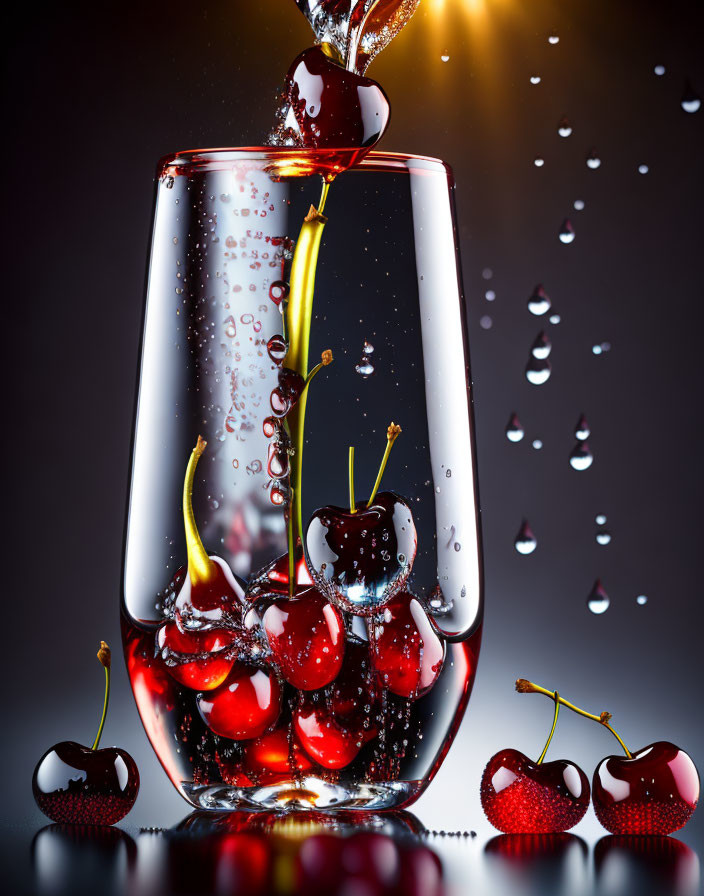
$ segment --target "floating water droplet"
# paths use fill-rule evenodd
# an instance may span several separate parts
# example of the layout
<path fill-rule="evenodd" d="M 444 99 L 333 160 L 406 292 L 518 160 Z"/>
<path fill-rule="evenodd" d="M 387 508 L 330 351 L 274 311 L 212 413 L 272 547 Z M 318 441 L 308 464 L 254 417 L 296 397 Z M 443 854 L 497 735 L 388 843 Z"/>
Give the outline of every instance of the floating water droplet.
<path fill-rule="evenodd" d="M 531 354 L 536 358 L 540 360 L 546 359 L 550 354 L 552 348 L 552 344 L 545 331 L 541 331 L 537 336 L 532 345 L 531 350 Z"/>
<path fill-rule="evenodd" d="M 683 110 L 691 114 L 699 111 L 701 104 L 701 98 L 694 90 L 690 82 L 688 81 L 685 86 L 681 101 L 681 105 Z"/>
<path fill-rule="evenodd" d="M 638 172 L 643 175 L 648 173 L 649 171 L 649 166 L 645 164 L 642 164 L 638 166 Z"/>
<path fill-rule="evenodd" d="M 558 135 L 564 138 L 569 137 L 572 133 L 572 127 L 569 121 L 565 116 L 558 123 Z"/>
<path fill-rule="evenodd" d="M 598 155 L 595 149 L 593 147 L 587 155 L 586 160 L 587 167 L 593 170 L 598 169 L 601 165 L 601 160 Z"/>
<path fill-rule="evenodd" d="M 592 346 L 592 353 L 595 355 L 600 355 L 607 352 L 611 350 L 611 344 L 608 342 L 601 342 L 603 343 L 596 344 Z"/>
<path fill-rule="evenodd" d="M 493 324 L 492 318 L 488 315 L 483 315 L 480 319 L 479 323 L 482 328 L 486 330 L 490 329 Z"/>
<path fill-rule="evenodd" d="M 588 439 L 590 435 L 590 428 L 584 414 L 581 414 L 575 426 L 574 434 L 577 439 L 582 441 Z"/>
<path fill-rule="evenodd" d="M 637 604 L 642 606 L 646 604 L 647 604 L 648 600 L 647 596 L 643 594 L 641 594 L 637 596 L 636 600 Z"/>
<path fill-rule="evenodd" d="M 576 235 L 572 224 L 569 219 L 565 219 L 560 230 L 558 235 L 560 240 L 563 244 L 569 244 L 573 242 Z"/>
<path fill-rule="evenodd" d="M 593 462 L 593 457 L 587 441 L 583 440 L 577 442 L 569 456 L 569 461 L 572 467 L 578 471 L 583 471 L 589 468 Z"/>
<path fill-rule="evenodd" d="M 447 53 L 443 53 L 440 58 L 443 63 L 447 63 L 450 59 L 450 55 Z"/>
<path fill-rule="evenodd" d="M 215 436 L 216 440 L 220 441 L 224 441 L 226 438 L 226 433 L 223 429 L 219 429 L 215 432 Z"/>
<path fill-rule="evenodd" d="M 538 75 L 534 75 L 530 77 L 530 82 L 532 85 L 536 85 L 540 83 L 542 78 Z"/>
<path fill-rule="evenodd" d="M 552 45 L 558 44 L 560 39 L 559 36 L 555 33 L 551 33 L 548 37 L 548 43 Z"/>
<path fill-rule="evenodd" d="M 579 211 L 583 210 L 585 206 L 585 202 L 582 200 L 578 199 L 574 201 L 574 208 Z"/>
<path fill-rule="evenodd" d="M 522 555 L 527 555 L 533 553 L 537 546 L 537 540 L 527 520 L 524 519 L 514 541 L 515 550 Z"/>
<path fill-rule="evenodd" d="M 543 443 L 541 439 L 534 439 L 532 443 L 532 447 L 536 450 L 541 450 L 543 447 Z"/>
<path fill-rule="evenodd" d="M 606 524 L 607 520 L 607 519 L 606 515 L 602 514 L 597 514 L 595 518 L 595 522 L 599 525 L 602 526 Z"/>
<path fill-rule="evenodd" d="M 355 367 L 356 372 L 362 377 L 367 378 L 373 374 L 375 369 L 368 356 L 364 355 L 360 361 Z"/>
<path fill-rule="evenodd" d="M 611 535 L 606 529 L 601 529 L 597 531 L 595 538 L 598 544 L 604 546 L 609 544 L 611 540 Z"/>
<path fill-rule="evenodd" d="M 660 76 L 664 75 L 666 70 L 664 65 L 659 64 L 654 66 L 654 72 L 656 76 Z"/>
<path fill-rule="evenodd" d="M 375 351 L 374 347 L 369 341 L 365 340 L 362 351 L 363 351 L 363 354 L 370 355 Z"/>
<path fill-rule="evenodd" d="M 543 167 L 545 162 L 544 158 L 537 156 L 534 160 L 534 165 L 537 167 Z"/>
<path fill-rule="evenodd" d="M 525 369 L 525 377 L 532 385 L 543 385 L 550 377 L 552 369 L 549 361 L 537 359 L 532 354 Z"/>
<path fill-rule="evenodd" d="M 508 440 L 515 443 L 521 441 L 523 438 L 525 433 L 522 424 L 514 411 L 511 415 L 505 429 L 505 433 Z"/>
<path fill-rule="evenodd" d="M 551 315 L 549 319 L 549 322 L 554 325 L 558 325 L 561 321 L 561 317 L 559 314 L 555 313 L 555 314 Z"/>
<path fill-rule="evenodd" d="M 547 312 L 551 307 L 551 300 L 543 288 L 542 284 L 538 284 L 529 298 L 527 303 L 529 311 L 536 316 L 541 316 Z"/>
<path fill-rule="evenodd" d="M 487 290 L 485 293 L 485 299 L 490 302 L 495 300 L 496 296 L 495 291 L 493 290 Z"/>
<path fill-rule="evenodd" d="M 597 579 L 594 584 L 590 593 L 587 599 L 587 606 L 592 613 L 599 615 L 603 614 L 609 607 L 610 603 L 610 599 L 603 587 L 600 580 Z"/>
<path fill-rule="evenodd" d="M 482 275 L 483 279 L 488 280 L 492 279 L 493 275 L 493 270 L 487 267 L 482 270 Z"/>

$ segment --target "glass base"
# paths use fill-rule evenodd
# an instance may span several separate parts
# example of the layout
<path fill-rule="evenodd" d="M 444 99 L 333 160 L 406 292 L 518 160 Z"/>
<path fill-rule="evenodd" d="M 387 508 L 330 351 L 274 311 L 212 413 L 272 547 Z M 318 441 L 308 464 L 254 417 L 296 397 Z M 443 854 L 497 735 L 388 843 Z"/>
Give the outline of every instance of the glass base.
<path fill-rule="evenodd" d="M 340 785 L 315 777 L 307 777 L 302 779 L 285 781 L 269 786 L 235 787 L 227 785 L 195 785 L 190 782 L 182 782 L 182 789 L 187 799 L 197 808 L 215 811 L 286 811 L 350 809 L 367 811 L 393 809 L 408 805 L 417 799 L 423 789 L 423 783 L 418 781 L 408 782 L 402 781 Z"/>

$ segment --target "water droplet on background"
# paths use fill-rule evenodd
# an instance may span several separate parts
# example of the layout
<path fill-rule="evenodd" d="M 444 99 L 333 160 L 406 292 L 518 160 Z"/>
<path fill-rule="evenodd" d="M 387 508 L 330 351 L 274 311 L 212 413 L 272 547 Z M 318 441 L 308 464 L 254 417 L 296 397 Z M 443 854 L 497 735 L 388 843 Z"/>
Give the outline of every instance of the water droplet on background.
<path fill-rule="evenodd" d="M 535 167 L 543 167 L 545 162 L 544 158 L 543 158 L 539 156 L 535 157 L 534 162 Z"/>
<path fill-rule="evenodd" d="M 525 433 L 522 425 L 516 413 L 512 413 L 506 426 L 505 433 L 508 440 L 515 443 L 521 441 L 523 438 Z"/>
<path fill-rule="evenodd" d="M 375 369 L 368 356 L 364 355 L 355 367 L 355 371 L 364 378 L 367 378 L 373 374 Z"/>
<path fill-rule="evenodd" d="M 488 314 L 481 317 L 479 322 L 481 327 L 486 330 L 490 329 L 493 324 L 492 318 Z"/>
<path fill-rule="evenodd" d="M 582 200 L 578 199 L 574 201 L 574 208 L 579 211 L 583 210 L 585 206 L 585 202 Z"/>
<path fill-rule="evenodd" d="M 532 447 L 536 450 L 540 450 L 543 448 L 543 444 L 542 440 L 538 439 L 534 439 L 532 443 Z"/>
<path fill-rule="evenodd" d="M 598 155 L 595 149 L 593 147 L 589 152 L 586 158 L 586 163 L 589 168 L 593 170 L 598 169 L 601 165 L 601 160 Z"/>
<path fill-rule="evenodd" d="M 450 57 L 449 53 L 445 53 L 440 56 L 442 63 L 447 63 L 450 59 Z"/>
<path fill-rule="evenodd" d="M 610 599 L 603 587 L 600 580 L 598 578 L 594 584 L 590 593 L 587 599 L 587 605 L 589 610 L 596 615 L 602 615 L 609 607 L 610 603 Z"/>
<path fill-rule="evenodd" d="M 572 127 L 569 121 L 565 116 L 558 122 L 558 132 L 559 136 L 564 138 L 569 137 L 572 133 Z"/>
<path fill-rule="evenodd" d="M 552 348 L 552 344 L 545 331 L 541 331 L 537 336 L 532 345 L 531 350 L 531 354 L 536 358 L 540 360 L 546 359 L 550 354 Z"/>
<path fill-rule="evenodd" d="M 659 64 L 654 66 L 654 71 L 653 69 L 655 75 L 660 76 L 664 75 L 666 70 L 664 65 Z"/>
<path fill-rule="evenodd" d="M 552 325 L 556 325 L 560 323 L 561 321 L 561 317 L 559 314 L 555 313 L 549 317 L 549 321 Z"/>
<path fill-rule="evenodd" d="M 490 302 L 495 300 L 496 296 L 495 291 L 493 290 L 487 290 L 485 293 L 485 299 Z"/>
<path fill-rule="evenodd" d="M 597 532 L 595 538 L 597 543 L 602 546 L 608 545 L 611 541 L 611 534 L 607 530 L 603 529 L 598 531 Z"/>
<path fill-rule="evenodd" d="M 540 83 L 542 78 L 538 75 L 534 75 L 530 77 L 530 82 L 532 85 L 536 85 Z"/>
<path fill-rule="evenodd" d="M 548 43 L 552 45 L 554 45 L 558 44 L 560 39 L 558 35 L 554 33 L 553 33 L 548 36 Z"/>
<path fill-rule="evenodd" d="M 529 311 L 536 316 L 541 316 L 547 312 L 551 307 L 551 300 L 543 288 L 542 284 L 538 284 L 529 298 L 527 303 Z"/>
<path fill-rule="evenodd" d="M 648 165 L 644 164 L 640 164 L 638 168 L 638 172 L 643 175 L 648 173 L 649 169 Z"/>
<path fill-rule="evenodd" d="M 551 365 L 548 360 L 540 360 L 531 355 L 525 370 L 526 379 L 533 385 L 542 385 L 549 379 L 552 371 Z"/>
<path fill-rule="evenodd" d="M 597 514 L 595 518 L 595 520 L 596 524 L 602 526 L 606 524 L 607 520 L 607 516 L 603 514 Z"/>
<path fill-rule="evenodd" d="M 493 270 L 487 267 L 482 270 L 482 277 L 483 279 L 488 280 L 492 279 L 493 275 Z"/>
<path fill-rule="evenodd" d="M 601 342 L 603 343 L 596 344 L 592 346 L 592 353 L 595 355 L 600 355 L 607 352 L 611 350 L 611 344 L 608 342 Z"/>
<path fill-rule="evenodd" d="M 362 351 L 363 351 L 363 354 L 370 355 L 374 352 L 374 346 L 369 342 L 365 340 Z"/>
<path fill-rule="evenodd" d="M 282 336 L 277 334 L 271 337 L 267 344 L 267 351 L 272 361 L 278 365 L 283 361 L 287 353 L 288 349 L 287 343 Z"/>
<path fill-rule="evenodd" d="M 691 114 L 696 113 L 701 108 L 701 98 L 694 90 L 690 82 L 687 82 L 681 99 L 681 106 L 683 110 Z"/>
<path fill-rule="evenodd" d="M 648 600 L 647 596 L 643 594 L 637 596 L 636 600 L 637 604 L 642 606 L 646 604 L 647 604 Z"/>
<path fill-rule="evenodd" d="M 533 553 L 537 546 L 537 540 L 527 520 L 524 519 L 514 541 L 515 550 L 522 555 L 527 555 Z"/>
<path fill-rule="evenodd" d="M 572 224 L 569 219 L 565 219 L 558 234 L 560 241 L 564 244 L 571 244 L 574 240 L 576 235 Z"/>
<path fill-rule="evenodd" d="M 593 462 L 593 456 L 589 447 L 588 442 L 586 440 L 577 442 L 569 456 L 569 461 L 574 470 L 583 471 L 589 468 Z"/>
<path fill-rule="evenodd" d="M 574 434 L 577 439 L 582 441 L 588 439 L 591 433 L 589 425 L 584 414 L 581 414 L 575 426 Z"/>

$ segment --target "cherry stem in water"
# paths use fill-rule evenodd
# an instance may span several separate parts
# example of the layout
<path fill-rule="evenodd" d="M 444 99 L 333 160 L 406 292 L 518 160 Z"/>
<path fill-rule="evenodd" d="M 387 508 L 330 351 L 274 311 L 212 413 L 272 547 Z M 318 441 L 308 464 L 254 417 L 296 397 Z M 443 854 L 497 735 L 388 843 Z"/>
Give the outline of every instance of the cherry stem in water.
<path fill-rule="evenodd" d="M 539 757 L 536 764 L 538 765 L 542 764 L 547 752 L 556 729 L 557 722 L 560 708 L 560 700 L 558 692 L 554 692 L 554 701 L 555 705 L 554 710 L 554 715 L 551 729 L 542 752 Z"/>
<path fill-rule="evenodd" d="M 354 489 L 354 458 L 355 448 L 351 445 L 349 448 L 348 475 L 349 483 L 349 490 L 350 512 L 352 514 L 356 513 Z"/>
<path fill-rule="evenodd" d="M 372 491 L 367 503 L 367 508 L 371 505 L 378 491 L 391 450 L 395 440 L 402 431 L 400 426 L 396 424 L 392 421 L 387 430 L 387 443 L 376 480 L 373 487 Z"/>
<path fill-rule="evenodd" d="M 104 668 L 105 672 L 105 686 L 103 710 L 99 727 L 93 744 L 91 750 L 97 750 L 105 723 L 109 701 L 110 687 L 110 677 L 111 655 L 110 649 L 106 642 L 101 641 L 101 646 L 97 656 Z"/>
<path fill-rule="evenodd" d="M 612 717 L 610 713 L 606 712 L 597 715 L 586 712 L 560 696 L 556 692 L 548 690 L 525 679 L 518 678 L 516 682 L 516 690 L 520 693 L 538 693 L 549 697 L 579 715 L 599 723 L 609 730 L 619 742 L 627 758 L 632 758 L 632 755 L 621 738 L 609 723 Z"/>
<path fill-rule="evenodd" d="M 208 444 L 199 434 L 196 446 L 193 449 L 188 463 L 184 481 L 183 496 L 183 512 L 188 561 L 188 571 L 192 584 L 205 583 L 213 579 L 214 565 L 204 548 L 195 520 L 192 504 L 192 497 L 195 473 L 198 462 Z"/>

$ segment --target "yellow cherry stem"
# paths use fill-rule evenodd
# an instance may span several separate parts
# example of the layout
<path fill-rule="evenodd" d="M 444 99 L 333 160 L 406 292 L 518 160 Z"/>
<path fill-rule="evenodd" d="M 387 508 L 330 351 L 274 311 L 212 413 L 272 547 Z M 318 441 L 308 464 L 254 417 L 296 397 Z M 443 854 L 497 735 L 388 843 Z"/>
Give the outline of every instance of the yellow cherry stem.
<path fill-rule="evenodd" d="M 349 490 L 350 512 L 352 514 L 356 513 L 354 486 L 354 458 L 355 448 L 351 445 L 349 448 L 348 470 Z"/>
<path fill-rule="evenodd" d="M 215 565 L 206 552 L 201 540 L 195 520 L 192 505 L 192 496 L 195 472 L 199 460 L 208 444 L 199 434 L 196 446 L 193 449 L 187 466 L 183 491 L 183 512 L 188 562 L 188 571 L 192 584 L 205 583 L 213 579 Z"/>
<path fill-rule="evenodd" d="M 555 691 L 551 691 L 535 684 L 525 679 L 520 678 L 516 680 L 516 690 L 520 693 L 538 693 L 547 696 L 576 713 L 591 720 L 599 723 L 609 730 L 619 742 L 627 758 L 632 758 L 632 755 L 621 738 L 609 723 L 612 717 L 611 713 L 603 712 L 599 715 L 589 713 L 581 709 L 563 698 Z"/>
<path fill-rule="evenodd" d="M 111 652 L 109 647 L 105 641 L 101 641 L 101 645 L 97 655 L 98 659 L 103 666 L 105 671 L 105 688 L 103 709 L 99 728 L 91 749 L 97 751 L 106 719 L 108 707 L 110 691 L 110 680 Z"/>
<path fill-rule="evenodd" d="M 376 480 L 373 487 L 372 491 L 367 503 L 367 507 L 369 507 L 377 494 L 393 444 L 402 431 L 401 427 L 392 421 L 387 430 L 387 443 Z"/>
<path fill-rule="evenodd" d="M 537 760 L 537 765 L 542 764 L 547 752 L 555 732 L 560 708 L 559 694 L 555 691 L 555 700 L 554 715 L 551 729 L 542 752 Z"/>

